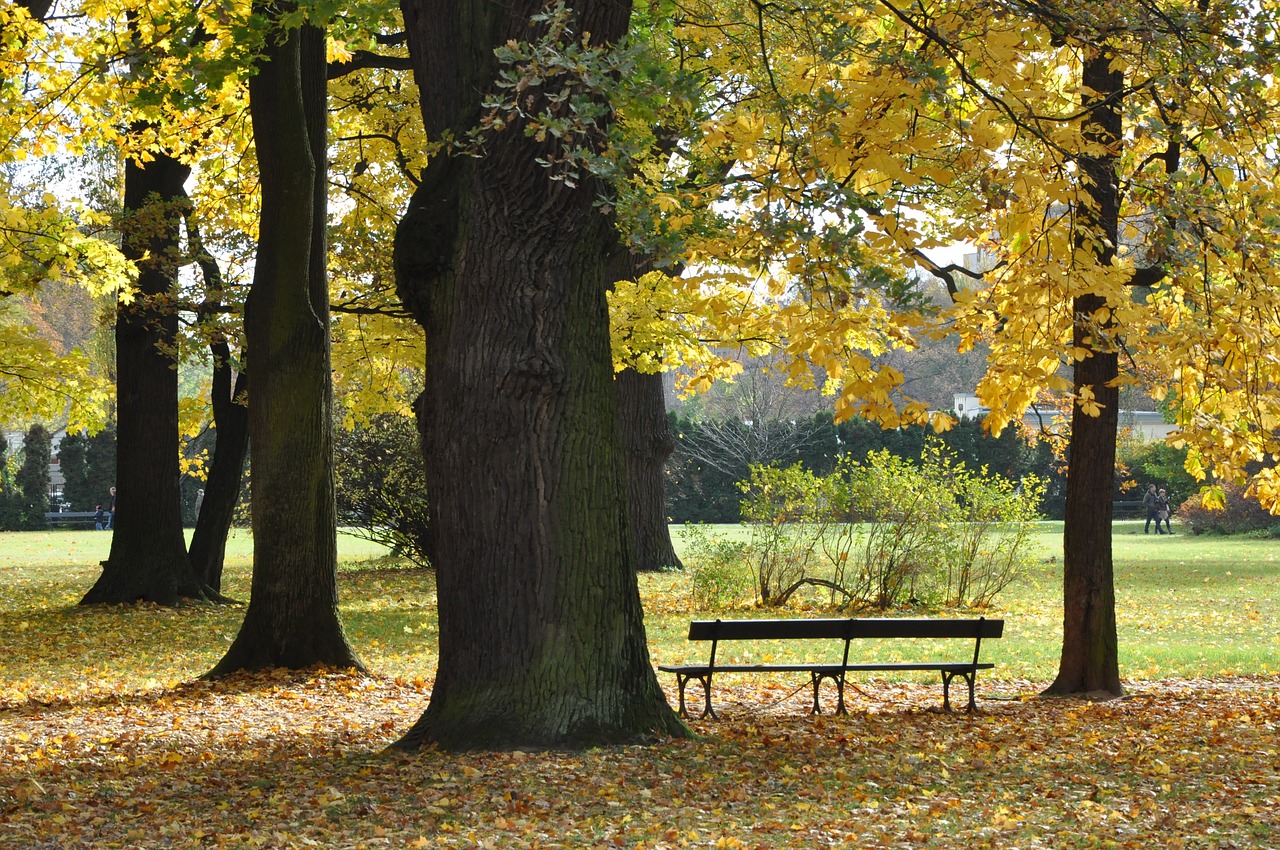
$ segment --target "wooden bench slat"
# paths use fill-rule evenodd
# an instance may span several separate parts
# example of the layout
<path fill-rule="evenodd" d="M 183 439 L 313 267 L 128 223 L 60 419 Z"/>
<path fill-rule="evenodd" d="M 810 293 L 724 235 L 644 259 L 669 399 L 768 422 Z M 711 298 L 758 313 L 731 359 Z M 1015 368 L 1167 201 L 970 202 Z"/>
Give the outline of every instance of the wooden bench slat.
<path fill-rule="evenodd" d="M 836 672 L 845 668 L 840 664 L 806 663 L 794 664 L 718 664 L 713 667 L 705 665 L 684 665 L 680 666 L 660 665 L 659 671 L 682 673 L 697 675 L 706 673 L 735 672 L 806 672 L 815 670 Z"/>
<path fill-rule="evenodd" d="M 943 670 L 961 672 L 970 670 L 993 669 L 994 663 L 984 662 L 976 664 L 957 662 L 883 662 L 828 664 L 818 663 L 742 665 L 729 664 L 710 667 L 706 665 L 659 665 L 659 671 L 696 675 L 708 673 L 737 672 L 797 672 L 820 671 L 939 671 Z"/>
<path fill-rule="evenodd" d="M 805 620 L 792 619 L 704 620 L 691 622 L 687 639 L 698 641 L 717 640 L 813 639 L 876 638 L 1000 638 L 1003 631 L 1003 619 L 964 620 L 921 618 L 832 618 Z"/>

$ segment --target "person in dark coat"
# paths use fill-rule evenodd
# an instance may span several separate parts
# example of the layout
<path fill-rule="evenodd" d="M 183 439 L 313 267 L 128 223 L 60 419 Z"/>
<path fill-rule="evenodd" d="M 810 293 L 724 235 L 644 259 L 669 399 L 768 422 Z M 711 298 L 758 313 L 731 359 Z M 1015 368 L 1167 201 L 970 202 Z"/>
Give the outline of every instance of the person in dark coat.
<path fill-rule="evenodd" d="M 1151 524 L 1153 520 L 1157 520 L 1157 532 L 1160 533 L 1160 525 L 1158 521 L 1156 501 L 1158 496 L 1156 484 L 1151 484 L 1146 494 L 1144 494 L 1143 501 L 1147 514 L 1144 529 L 1144 534 L 1149 533 Z"/>
<path fill-rule="evenodd" d="M 1160 489 L 1157 494 L 1156 501 L 1156 524 L 1157 532 L 1162 534 L 1167 533 L 1171 534 L 1171 528 L 1169 524 L 1170 510 L 1169 500 L 1166 490 Z M 1161 525 L 1162 521 L 1164 525 L 1164 531 L 1161 531 Z"/>

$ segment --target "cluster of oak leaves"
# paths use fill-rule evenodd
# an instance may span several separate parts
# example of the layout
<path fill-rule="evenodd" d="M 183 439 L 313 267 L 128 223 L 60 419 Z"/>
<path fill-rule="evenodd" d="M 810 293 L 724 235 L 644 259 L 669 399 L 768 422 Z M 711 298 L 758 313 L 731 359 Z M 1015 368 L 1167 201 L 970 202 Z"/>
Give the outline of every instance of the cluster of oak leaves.
<path fill-rule="evenodd" d="M 65 695 L 0 693 L 0 848 L 310 847 L 798 847 L 1280 847 L 1280 677 L 1169 681 L 1136 687 L 1125 699 L 1107 702 L 1035 699 L 1031 682 L 980 681 L 980 711 L 974 715 L 940 713 L 938 685 L 859 681 L 847 716 L 807 713 L 807 693 L 793 682 L 744 677 L 717 685 L 718 720 L 692 721 L 699 738 L 578 752 L 392 753 L 384 749 L 417 718 L 429 697 L 429 682 L 316 671 L 167 685 L 149 690 L 86 687 Z"/>

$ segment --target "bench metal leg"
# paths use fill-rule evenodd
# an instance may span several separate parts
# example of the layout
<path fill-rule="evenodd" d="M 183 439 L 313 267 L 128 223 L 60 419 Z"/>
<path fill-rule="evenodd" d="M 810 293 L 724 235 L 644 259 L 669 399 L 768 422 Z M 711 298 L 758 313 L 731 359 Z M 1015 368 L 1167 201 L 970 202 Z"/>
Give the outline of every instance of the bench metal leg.
<path fill-rule="evenodd" d="M 966 680 L 968 688 L 968 702 L 967 711 L 971 713 L 976 710 L 975 689 L 976 672 L 956 671 L 941 671 L 944 688 L 944 710 L 948 712 L 952 711 L 949 698 L 949 689 L 952 678 L 960 676 Z"/>
<path fill-rule="evenodd" d="M 825 679 L 831 679 L 836 685 L 838 695 L 836 713 L 840 715 L 847 714 L 844 698 L 845 680 L 842 672 L 836 673 L 812 670 L 811 676 L 814 693 L 814 701 L 812 713 L 816 715 L 821 713 L 819 695 L 821 682 Z"/>
<path fill-rule="evenodd" d="M 687 682 L 691 679 L 695 679 L 701 683 L 704 691 L 704 707 L 701 717 L 705 718 L 709 716 L 714 719 L 718 719 L 713 709 L 711 699 L 711 684 L 712 674 L 695 675 L 682 673 L 677 673 L 679 696 L 679 703 L 678 716 L 688 719 L 685 692 Z"/>

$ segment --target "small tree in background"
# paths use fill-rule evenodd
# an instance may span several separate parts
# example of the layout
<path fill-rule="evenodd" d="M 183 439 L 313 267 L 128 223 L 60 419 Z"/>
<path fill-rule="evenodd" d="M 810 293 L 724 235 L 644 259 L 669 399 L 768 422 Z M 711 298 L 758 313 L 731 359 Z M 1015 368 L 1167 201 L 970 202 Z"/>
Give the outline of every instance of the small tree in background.
<path fill-rule="evenodd" d="M 21 493 L 21 528 L 28 530 L 40 530 L 48 526 L 44 515 L 49 508 L 49 496 L 51 453 L 51 436 L 43 426 L 35 424 L 26 432 L 23 445 L 23 459 L 15 480 Z"/>
<path fill-rule="evenodd" d="M 432 540 L 425 485 L 425 471 L 414 420 L 395 414 L 383 414 L 373 418 L 367 425 L 351 431 L 337 429 L 335 435 L 335 480 L 338 520 L 358 536 L 387 546 L 395 556 L 404 556 L 419 566 L 428 566 L 431 559 Z"/>
<path fill-rule="evenodd" d="M 72 432 L 65 435 L 59 445 L 58 455 L 59 467 L 63 477 L 62 497 L 72 511 L 92 511 L 95 505 L 94 496 L 89 489 L 87 472 L 86 453 L 88 437 L 84 432 Z"/>
<path fill-rule="evenodd" d="M 1186 447 L 1174 447 L 1161 440 L 1153 442 L 1126 441 L 1118 445 L 1117 488 L 1128 493 L 1120 498 L 1139 499 L 1150 483 L 1167 490 L 1170 496 L 1170 503 L 1176 505 L 1179 500 L 1197 493 L 1201 486 L 1185 468 L 1188 452 Z"/>
<path fill-rule="evenodd" d="M 117 476 L 116 432 L 114 427 L 104 429 L 89 437 L 86 448 L 86 474 L 88 491 L 92 496 L 93 503 L 101 503 L 107 508 L 110 487 L 115 485 Z"/>

